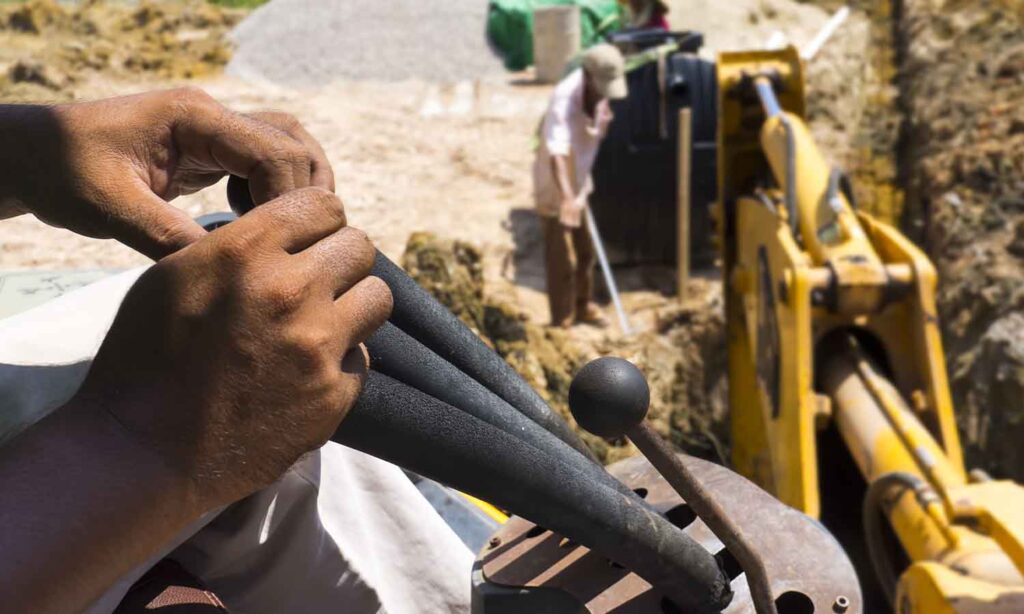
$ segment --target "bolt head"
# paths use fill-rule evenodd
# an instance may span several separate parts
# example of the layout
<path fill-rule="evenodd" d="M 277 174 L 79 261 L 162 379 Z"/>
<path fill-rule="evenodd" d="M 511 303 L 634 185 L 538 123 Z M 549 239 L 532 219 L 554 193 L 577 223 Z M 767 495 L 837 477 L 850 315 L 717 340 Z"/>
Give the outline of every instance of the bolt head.
<path fill-rule="evenodd" d="M 840 595 L 835 600 L 832 607 L 833 612 L 837 614 L 843 614 L 847 612 L 850 605 L 850 601 L 846 596 Z"/>

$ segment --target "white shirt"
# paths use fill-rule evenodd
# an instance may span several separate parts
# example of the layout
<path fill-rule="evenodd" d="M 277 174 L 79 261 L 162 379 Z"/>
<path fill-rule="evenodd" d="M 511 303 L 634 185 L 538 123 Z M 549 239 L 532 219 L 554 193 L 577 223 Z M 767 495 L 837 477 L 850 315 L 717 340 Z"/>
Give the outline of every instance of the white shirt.
<path fill-rule="evenodd" d="M 556 87 L 540 128 L 540 141 L 533 167 L 534 199 L 539 214 L 550 217 L 558 217 L 561 199 L 550 158 L 556 154 L 570 157 L 570 178 L 577 200 L 584 204 L 592 190 L 591 171 L 598 152 L 599 145 L 613 116 L 607 100 L 602 100 L 596 105 L 593 119 L 584 111 L 584 77 L 582 69 L 576 69 L 564 78 Z"/>
<path fill-rule="evenodd" d="M 111 614 L 136 579 L 168 553 L 227 603 L 232 612 L 257 614 L 344 612 L 401 614 L 423 612 L 470 613 L 470 578 L 474 556 L 398 467 L 330 441 L 318 451 L 304 456 L 276 483 L 228 507 L 223 513 L 209 513 L 182 531 L 144 563 L 118 580 L 86 613 Z M 0 445 L 63 404 L 77 391 L 124 297 L 144 269 L 131 270 L 97 282 L 22 313 L 0 320 Z"/>

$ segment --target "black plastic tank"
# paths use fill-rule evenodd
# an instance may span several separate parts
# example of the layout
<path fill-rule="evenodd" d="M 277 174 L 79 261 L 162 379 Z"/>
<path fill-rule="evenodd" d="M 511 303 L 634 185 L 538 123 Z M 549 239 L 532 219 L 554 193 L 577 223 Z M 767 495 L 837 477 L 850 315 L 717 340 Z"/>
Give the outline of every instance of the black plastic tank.
<path fill-rule="evenodd" d="M 716 164 L 717 90 L 715 64 L 696 55 L 703 41 L 699 34 L 633 31 L 615 35 L 611 41 L 621 48 L 636 51 L 663 43 L 669 38 L 679 42 L 679 50 L 666 57 L 662 74 L 657 61 L 647 63 L 628 73 L 629 97 L 611 104 L 615 118 L 601 147 L 593 171 L 595 190 L 591 198 L 591 206 L 611 261 L 616 264 L 676 263 L 678 121 L 680 108 L 690 108 L 692 121 L 690 241 L 692 266 L 705 266 L 713 261 L 714 253 L 711 238 L 710 205 L 717 196 Z"/>

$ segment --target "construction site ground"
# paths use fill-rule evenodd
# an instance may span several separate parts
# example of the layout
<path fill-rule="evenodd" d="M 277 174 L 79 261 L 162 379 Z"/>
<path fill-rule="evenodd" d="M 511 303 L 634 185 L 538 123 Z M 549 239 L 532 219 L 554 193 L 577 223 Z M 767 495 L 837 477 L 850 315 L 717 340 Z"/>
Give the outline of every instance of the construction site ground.
<path fill-rule="evenodd" d="M 319 139 L 332 163 L 349 218 L 480 333 L 561 411 L 573 370 L 597 354 L 615 354 L 635 360 L 651 379 L 654 426 L 690 452 L 721 460 L 727 459 L 725 356 L 720 288 L 715 270 L 697 272 L 678 301 L 672 269 L 624 269 L 616 272 L 636 336 L 581 326 L 566 331 L 547 328 L 540 235 L 532 210 L 530 170 L 534 132 L 551 87 L 532 83 L 530 74 L 502 74 L 452 81 L 335 78 L 299 88 L 221 74 L 233 48 L 227 34 L 246 14 L 201 3 L 126 4 L 94 2 L 71 6 L 35 1 L 0 5 L 0 99 L 9 102 L 81 100 L 180 85 L 199 85 L 230 107 L 243 111 L 273 108 L 293 113 Z M 1024 478 L 1016 441 L 1024 432 L 1024 292 L 1021 281 L 1024 227 L 1024 108 L 1014 104 L 1024 93 L 1023 3 L 1010 1 L 864 0 L 854 3 L 854 14 L 809 68 L 810 120 L 824 151 L 850 171 L 865 209 L 901 224 L 931 252 L 943 277 L 940 295 L 953 383 L 973 464 L 1003 475 Z M 674 0 L 670 19 L 676 27 L 703 31 L 714 49 L 761 45 L 778 29 L 799 46 L 815 34 L 838 2 Z M 23 217 L 0 223 L 0 270 L 118 269 L 146 264 L 147 259 L 114 242 L 85 239 Z M 175 202 L 192 216 L 228 209 L 222 185 Z M 631 452 L 624 442 L 587 440 L 609 461 Z"/>

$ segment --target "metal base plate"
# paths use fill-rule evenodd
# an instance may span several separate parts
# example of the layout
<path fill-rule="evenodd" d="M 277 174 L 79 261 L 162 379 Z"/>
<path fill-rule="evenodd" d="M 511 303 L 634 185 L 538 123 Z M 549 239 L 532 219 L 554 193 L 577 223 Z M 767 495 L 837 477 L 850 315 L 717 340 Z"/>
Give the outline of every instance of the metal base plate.
<path fill-rule="evenodd" d="M 494 534 L 488 545 L 479 554 L 474 572 L 474 614 L 500 614 L 516 612 L 578 612 L 627 614 L 674 613 L 679 611 L 646 581 L 603 556 L 521 518 L 513 517 Z M 861 613 L 862 602 L 857 575 L 842 548 L 820 523 L 780 502 L 744 478 L 719 465 L 684 456 L 683 460 L 706 485 L 764 558 L 779 614 Z M 732 614 L 754 612 L 744 574 L 722 544 L 643 457 L 634 457 L 607 467 L 610 473 L 643 496 L 647 502 L 709 551 L 716 554 L 731 577 L 735 596 L 725 612 Z"/>

